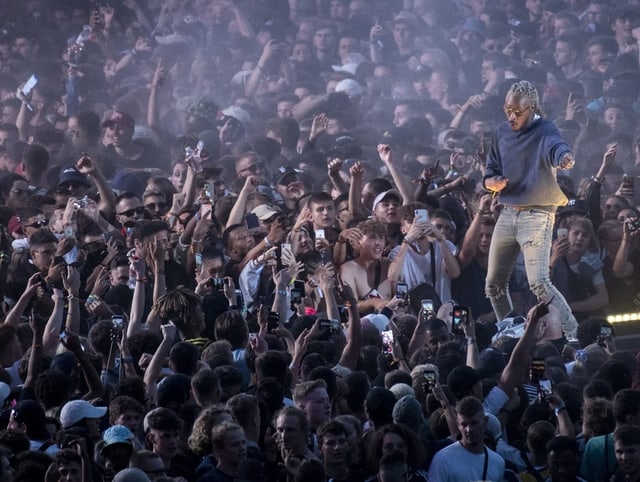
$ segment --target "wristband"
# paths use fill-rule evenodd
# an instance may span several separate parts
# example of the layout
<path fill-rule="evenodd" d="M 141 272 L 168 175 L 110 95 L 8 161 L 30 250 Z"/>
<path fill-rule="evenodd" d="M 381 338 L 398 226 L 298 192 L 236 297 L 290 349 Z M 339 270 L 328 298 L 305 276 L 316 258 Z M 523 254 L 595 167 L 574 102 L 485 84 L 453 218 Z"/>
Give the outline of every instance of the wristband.
<path fill-rule="evenodd" d="M 120 359 L 121 363 L 126 363 L 124 364 L 133 363 L 133 358 L 130 356 L 126 356 L 128 357 L 123 357 Z"/>
<path fill-rule="evenodd" d="M 283 289 L 280 289 L 276 291 L 277 296 L 278 295 L 285 296 L 287 295 L 287 291 Z"/>
<path fill-rule="evenodd" d="M 70 294 L 65 298 L 69 301 L 76 300 L 78 300 L 78 297 L 72 294 Z"/>
<path fill-rule="evenodd" d="M 563 410 L 567 410 L 566 404 L 564 402 L 558 407 L 554 408 L 554 412 L 556 417 L 560 414 L 559 413 L 563 411 Z"/>
<path fill-rule="evenodd" d="M 604 179 L 601 179 L 596 176 L 592 176 L 592 180 L 597 183 L 602 184 L 604 183 Z"/>
<path fill-rule="evenodd" d="M 269 241 L 268 237 L 265 237 L 264 240 L 265 245 L 268 249 L 272 247 L 274 245 Z"/>
<path fill-rule="evenodd" d="M 466 338 L 466 342 L 468 346 L 469 345 L 475 344 L 476 340 L 476 338 L 474 338 L 468 337 L 470 338 Z"/>

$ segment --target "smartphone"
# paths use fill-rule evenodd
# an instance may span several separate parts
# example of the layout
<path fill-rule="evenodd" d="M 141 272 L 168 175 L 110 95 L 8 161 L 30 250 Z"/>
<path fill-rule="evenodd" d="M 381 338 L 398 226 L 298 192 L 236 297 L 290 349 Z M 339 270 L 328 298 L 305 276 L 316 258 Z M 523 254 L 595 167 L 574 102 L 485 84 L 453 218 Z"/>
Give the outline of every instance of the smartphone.
<path fill-rule="evenodd" d="M 283 243 L 280 248 L 281 250 L 281 252 L 287 251 L 292 253 L 292 249 L 291 244 Z"/>
<path fill-rule="evenodd" d="M 260 225 L 259 220 L 256 214 L 254 213 L 248 213 L 245 218 L 247 228 L 250 230 L 258 228 Z"/>
<path fill-rule="evenodd" d="M 612 333 L 612 328 L 613 327 L 604 325 L 600 327 L 600 336 L 607 339 L 611 339 Z"/>
<path fill-rule="evenodd" d="M 625 220 L 628 224 L 630 230 L 634 232 L 640 230 L 640 218 L 639 218 L 635 216 L 631 216 L 633 217 L 629 217 Z"/>
<path fill-rule="evenodd" d="M 571 100 L 576 101 L 584 101 L 584 97 L 582 93 L 580 92 L 571 92 L 570 95 Z"/>
<path fill-rule="evenodd" d="M 539 396 L 543 399 L 547 397 L 552 394 L 552 381 L 549 379 L 543 379 L 539 380 Z"/>
<path fill-rule="evenodd" d="M 622 183 L 625 184 L 626 184 L 626 186 L 630 188 L 634 188 L 635 178 L 624 173 Z"/>
<path fill-rule="evenodd" d="M 415 217 L 415 223 L 425 224 L 429 222 L 428 213 L 426 209 L 417 209 L 414 211 Z"/>
<path fill-rule="evenodd" d="M 433 370 L 425 370 L 423 374 L 424 381 L 425 385 L 425 392 L 430 393 L 431 393 L 436 383 L 436 372 Z"/>
<path fill-rule="evenodd" d="M 209 281 L 210 287 L 215 290 L 220 290 L 224 289 L 224 285 L 225 279 L 220 277 L 211 277 Z"/>
<path fill-rule="evenodd" d="M 271 312 L 273 311 L 269 312 L 268 317 L 267 323 L 268 331 L 270 332 L 278 328 L 280 321 L 280 316 L 278 312 Z"/>
<path fill-rule="evenodd" d="M 393 330 L 386 330 L 381 332 L 382 340 L 385 353 L 386 352 L 391 353 L 394 341 L 394 337 Z"/>
<path fill-rule="evenodd" d="M 203 258 L 201 253 L 195 253 L 195 263 L 197 267 L 201 267 L 203 263 Z"/>
<path fill-rule="evenodd" d="M 430 312 L 434 312 L 433 300 L 431 299 L 424 299 L 421 301 L 422 311 Z"/>
<path fill-rule="evenodd" d="M 400 298 L 406 301 L 408 297 L 408 286 L 406 283 L 402 282 L 398 282 L 397 284 L 396 282 L 396 298 Z"/>
<path fill-rule="evenodd" d="M 215 196 L 215 192 L 214 183 L 210 182 L 206 182 L 204 188 L 204 192 L 206 197 L 210 200 L 214 200 Z"/>
<path fill-rule="evenodd" d="M 340 328 L 340 324 L 339 320 L 320 319 L 319 323 L 321 329 L 327 329 L 331 332 L 335 332 L 336 331 Z"/>
<path fill-rule="evenodd" d="M 302 292 L 296 288 L 292 288 L 290 291 L 291 299 L 291 304 L 300 304 L 302 301 Z"/>
<path fill-rule="evenodd" d="M 544 379 L 545 367 L 545 363 L 543 358 L 535 358 L 531 361 L 530 372 L 530 378 L 532 384 L 539 384 L 540 380 Z"/>
<path fill-rule="evenodd" d="M 315 231 L 315 239 L 326 239 L 325 236 L 325 230 L 323 229 L 318 229 L 316 230 Z"/>
<path fill-rule="evenodd" d="M 65 226 L 64 229 L 64 238 L 70 239 L 74 239 L 75 238 L 74 231 L 72 226 Z"/>
<path fill-rule="evenodd" d="M 124 317 L 120 315 L 113 315 L 112 318 L 112 323 L 114 328 L 121 329 L 124 327 Z"/>
<path fill-rule="evenodd" d="M 469 308 L 465 306 L 458 305 L 454 305 L 453 309 L 452 320 L 452 333 L 459 333 L 463 332 L 462 325 L 467 325 L 469 321 L 468 318 Z"/>
<path fill-rule="evenodd" d="M 236 306 L 241 307 L 245 306 L 244 305 L 244 299 L 242 293 L 243 292 L 239 289 L 236 289 L 235 292 Z"/>
<path fill-rule="evenodd" d="M 568 236 L 568 229 L 566 228 L 558 228 L 557 231 L 557 237 L 559 240 L 562 239 L 566 239 Z"/>
<path fill-rule="evenodd" d="M 37 77 L 36 77 L 33 73 L 25 83 L 23 87 L 22 92 L 25 96 L 28 96 L 36 85 L 37 85 L 38 81 Z"/>
<path fill-rule="evenodd" d="M 295 280 L 297 281 L 294 281 L 293 288 L 299 291 L 303 297 L 305 294 L 305 285 L 304 281 L 299 280 Z"/>

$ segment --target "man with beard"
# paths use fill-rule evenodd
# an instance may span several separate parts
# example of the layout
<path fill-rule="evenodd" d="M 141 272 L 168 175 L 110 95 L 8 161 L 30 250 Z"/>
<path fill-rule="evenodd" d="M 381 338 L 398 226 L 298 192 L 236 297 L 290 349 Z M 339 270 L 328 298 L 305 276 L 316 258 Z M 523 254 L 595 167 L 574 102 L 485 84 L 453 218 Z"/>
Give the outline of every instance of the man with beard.
<path fill-rule="evenodd" d="M 134 121 L 131 116 L 123 112 L 115 111 L 102 125 L 106 130 L 106 140 L 111 143 L 105 148 L 106 152 L 114 158 L 119 166 L 123 168 L 138 170 L 143 170 L 151 168 L 157 168 L 167 172 L 171 170 L 168 158 L 158 149 L 150 143 L 133 139 L 134 131 Z"/>

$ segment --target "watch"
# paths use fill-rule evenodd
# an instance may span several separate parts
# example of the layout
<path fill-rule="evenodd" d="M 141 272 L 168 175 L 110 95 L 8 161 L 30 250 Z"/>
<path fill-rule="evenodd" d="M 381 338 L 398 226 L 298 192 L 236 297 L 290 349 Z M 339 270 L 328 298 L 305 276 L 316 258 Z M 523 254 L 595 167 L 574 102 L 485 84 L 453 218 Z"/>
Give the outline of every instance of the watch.
<path fill-rule="evenodd" d="M 555 408 L 554 407 L 554 412 L 556 417 L 558 416 L 560 412 L 567 409 L 566 405 L 565 403 L 561 403 L 563 404 L 559 406 Z"/>

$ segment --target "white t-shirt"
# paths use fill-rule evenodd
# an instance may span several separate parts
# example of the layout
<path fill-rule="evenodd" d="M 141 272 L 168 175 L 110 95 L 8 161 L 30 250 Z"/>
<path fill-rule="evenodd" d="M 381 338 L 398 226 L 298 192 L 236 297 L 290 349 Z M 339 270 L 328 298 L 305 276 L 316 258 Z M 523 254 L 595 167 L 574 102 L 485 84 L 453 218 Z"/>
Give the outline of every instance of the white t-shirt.
<path fill-rule="evenodd" d="M 495 482 L 503 482 L 505 463 L 501 456 L 488 448 L 486 453 L 488 457 L 487 470 L 487 476 L 483 479 L 483 471 L 485 463 L 485 453 L 477 454 L 471 452 L 466 449 L 458 442 L 448 446 L 436 453 L 431 463 L 429 471 L 429 478 L 430 482 L 464 482 L 485 480 Z"/>
<path fill-rule="evenodd" d="M 485 412 L 497 416 L 500 411 L 509 400 L 509 396 L 498 386 L 496 384 L 490 391 L 484 399 L 482 403 L 484 413 Z"/>
<path fill-rule="evenodd" d="M 431 262 L 431 255 L 429 251 L 424 254 L 419 254 L 411 246 L 407 249 L 401 273 L 401 277 L 408 286 L 409 290 L 422 283 L 426 282 L 432 285 L 442 301 L 443 302 L 451 299 L 451 279 L 447 273 L 442 252 L 441 246 L 439 242 L 432 242 L 431 245 L 434 250 L 435 260 L 436 265 L 435 270 L 436 278 L 435 282 L 431 279 L 432 275 Z M 392 249 L 388 256 L 390 261 L 394 259 L 402 246 L 398 245 Z M 458 251 L 454 244 L 447 240 L 445 242 L 454 256 Z"/>

